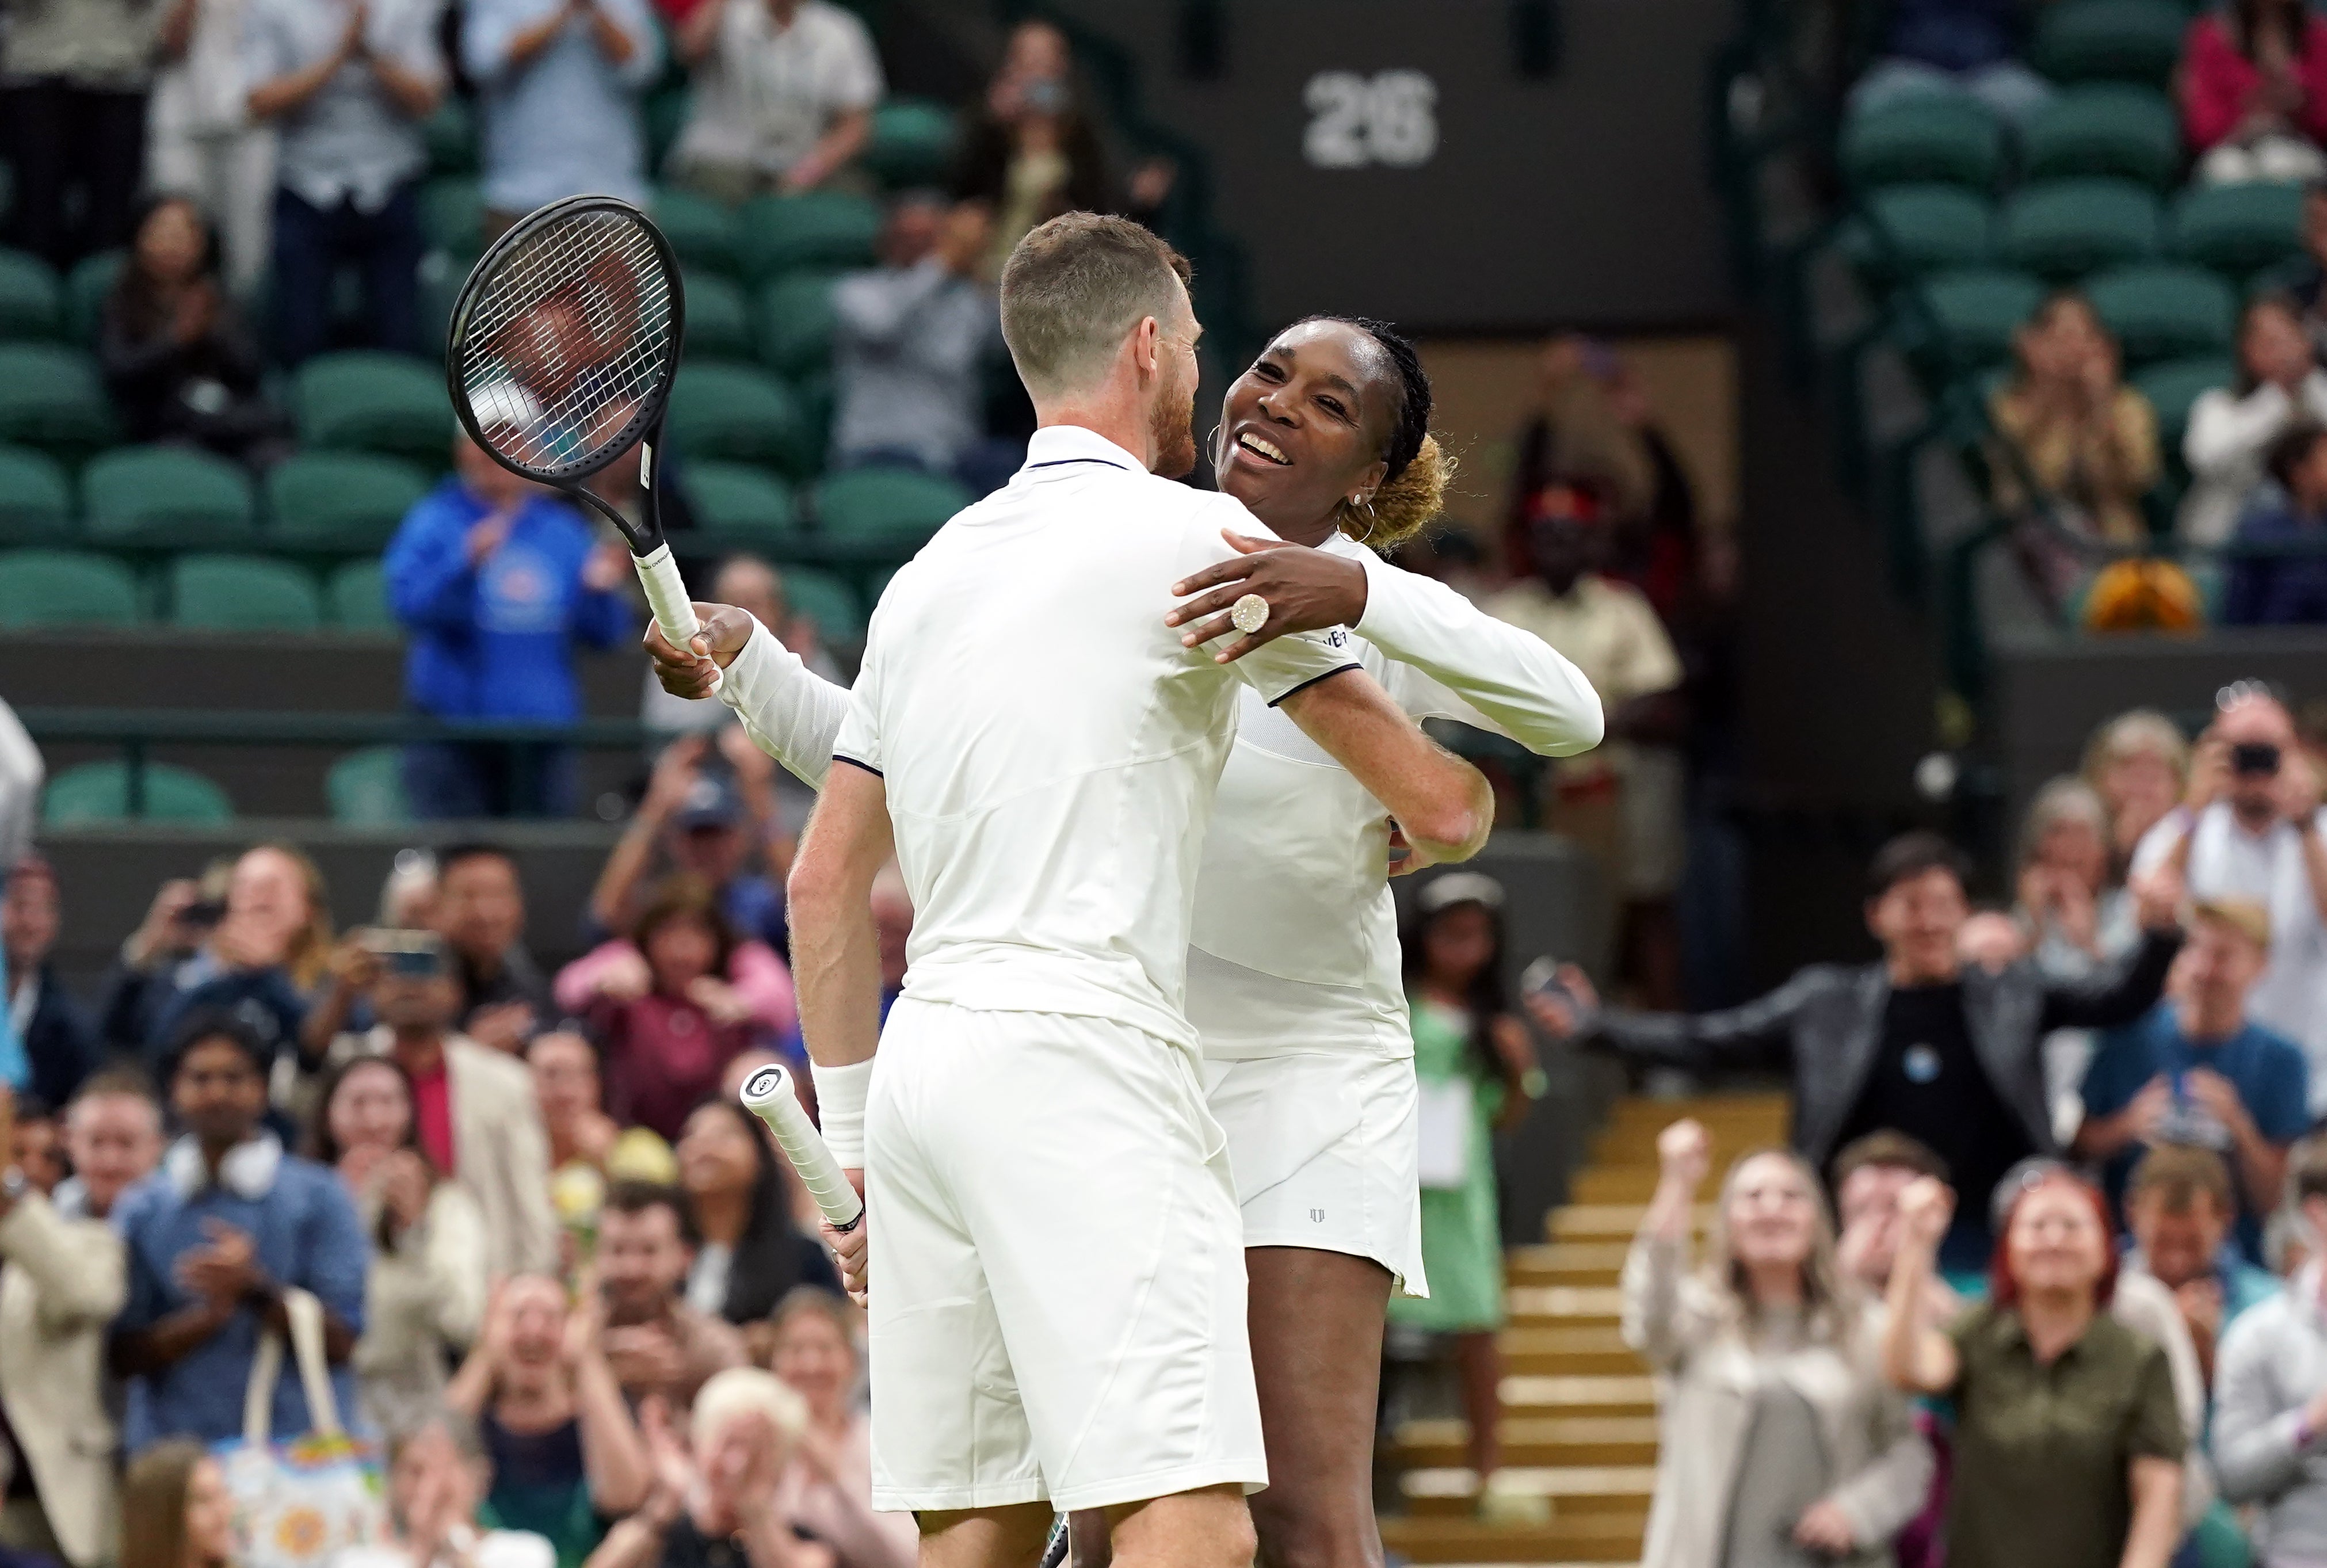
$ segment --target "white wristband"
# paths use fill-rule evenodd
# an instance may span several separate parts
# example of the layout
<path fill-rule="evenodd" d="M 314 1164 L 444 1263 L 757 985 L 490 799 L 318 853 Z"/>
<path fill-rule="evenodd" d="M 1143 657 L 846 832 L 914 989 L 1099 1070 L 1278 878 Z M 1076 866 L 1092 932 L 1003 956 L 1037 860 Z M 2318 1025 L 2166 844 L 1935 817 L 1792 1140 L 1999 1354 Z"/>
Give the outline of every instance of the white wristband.
<path fill-rule="evenodd" d="M 811 1061 L 811 1074 L 816 1091 L 821 1134 L 836 1161 L 844 1169 L 861 1170 L 864 1162 L 864 1115 L 874 1060 L 870 1058 L 857 1063 L 832 1067 Z"/>

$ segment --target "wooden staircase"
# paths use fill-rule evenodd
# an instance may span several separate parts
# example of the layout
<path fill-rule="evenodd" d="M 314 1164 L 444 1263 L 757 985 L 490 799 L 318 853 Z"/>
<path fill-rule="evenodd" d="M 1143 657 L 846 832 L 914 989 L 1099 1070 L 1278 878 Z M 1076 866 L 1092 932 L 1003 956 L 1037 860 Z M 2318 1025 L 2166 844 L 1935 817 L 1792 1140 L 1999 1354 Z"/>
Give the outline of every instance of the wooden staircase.
<path fill-rule="evenodd" d="M 1396 1432 L 1393 1448 L 1406 1513 L 1381 1521 L 1388 1549 L 1419 1563 L 1636 1563 L 1640 1553 L 1657 1461 L 1656 1395 L 1646 1367 L 1621 1343 L 1617 1281 L 1629 1243 L 1657 1180 L 1656 1134 L 1684 1115 L 1702 1121 L 1713 1135 L 1715 1177 L 1742 1151 L 1783 1142 L 1788 1110 L 1782 1095 L 1620 1101 L 1571 1186 L 1572 1201 L 1547 1217 L 1546 1243 L 1512 1249 L 1508 1258 L 1509 1321 L 1501 1340 L 1504 1356 L 1502 1444 L 1506 1471 L 1549 1499 L 1553 1517 L 1543 1528 L 1488 1526 L 1474 1517 L 1476 1479 L 1465 1462 L 1466 1425 L 1460 1420 L 1407 1422 Z"/>

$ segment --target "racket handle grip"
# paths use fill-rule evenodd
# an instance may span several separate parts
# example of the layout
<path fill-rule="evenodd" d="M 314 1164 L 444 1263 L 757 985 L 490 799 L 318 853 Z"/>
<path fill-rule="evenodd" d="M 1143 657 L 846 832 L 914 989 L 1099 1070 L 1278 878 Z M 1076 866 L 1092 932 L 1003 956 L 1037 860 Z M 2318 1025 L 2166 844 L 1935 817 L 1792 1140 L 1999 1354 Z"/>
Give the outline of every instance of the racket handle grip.
<path fill-rule="evenodd" d="M 667 541 L 644 556 L 634 556 L 634 565 L 657 625 L 674 648 L 684 650 L 701 629 L 692 608 L 692 601 Z M 715 693 L 723 677 L 715 674 L 713 689 Z"/>
<path fill-rule="evenodd" d="M 773 1063 L 754 1072 L 739 1091 L 742 1103 L 766 1125 L 827 1218 L 836 1230 L 847 1231 L 858 1224 L 864 1211 L 863 1201 L 797 1097 L 789 1070 Z"/>

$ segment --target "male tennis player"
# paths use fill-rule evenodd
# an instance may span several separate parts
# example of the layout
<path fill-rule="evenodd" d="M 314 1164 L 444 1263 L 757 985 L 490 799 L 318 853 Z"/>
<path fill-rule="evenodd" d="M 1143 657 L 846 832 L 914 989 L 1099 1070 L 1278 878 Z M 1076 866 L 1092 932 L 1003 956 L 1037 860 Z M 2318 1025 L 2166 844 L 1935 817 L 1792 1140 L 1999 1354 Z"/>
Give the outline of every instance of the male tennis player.
<path fill-rule="evenodd" d="M 1056 1507 L 1107 1509 L 1118 1557 L 1223 1568 L 1249 1562 L 1253 1535 L 1240 1493 L 1266 1479 L 1245 1322 L 1242 1235 L 1221 1133 L 1204 1105 L 1195 1035 L 1179 1007 L 1195 875 L 1218 775 L 1234 733 L 1239 675 L 1369 788 L 1425 854 L 1461 859 L 1482 841 L 1491 808 L 1477 773 L 1432 745 L 1330 637 L 1288 636 L 1229 666 L 1164 625 L 1169 584 L 1229 555 L 1220 528 L 1253 526 L 1237 504 L 1151 477 L 1191 467 L 1195 324 L 1177 257 L 1137 225 L 1079 213 L 1048 223 L 1022 243 L 1003 276 L 1004 331 L 1042 425 L 1016 481 L 950 522 L 885 593 L 792 882 L 795 957 L 827 1140 L 868 1179 L 876 1505 L 920 1510 L 931 1563 L 1030 1561 Z M 795 674 L 770 646 L 728 666 L 727 695 L 776 755 L 797 759 L 827 727 L 782 686 Z M 878 975 L 866 893 L 892 845 L 917 908 L 906 995 L 891 1013 L 873 1075 Z"/>

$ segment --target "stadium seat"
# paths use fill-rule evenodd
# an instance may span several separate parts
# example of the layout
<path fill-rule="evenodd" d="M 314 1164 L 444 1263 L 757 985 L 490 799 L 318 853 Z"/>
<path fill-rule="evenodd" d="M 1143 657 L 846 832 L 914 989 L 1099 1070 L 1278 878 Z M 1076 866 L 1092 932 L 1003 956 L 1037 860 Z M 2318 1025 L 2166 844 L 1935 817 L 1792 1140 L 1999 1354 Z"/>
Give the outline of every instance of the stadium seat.
<path fill-rule="evenodd" d="M 752 356 L 753 337 L 748 307 L 741 289 L 725 278 L 693 269 L 684 273 L 686 353 L 689 360 L 719 359 L 748 361 Z"/>
<path fill-rule="evenodd" d="M 829 536 L 856 537 L 891 536 L 927 537 L 972 500 L 967 490 L 952 480 L 902 468 L 873 466 L 827 476 L 815 489 L 814 508 L 820 530 Z"/>
<path fill-rule="evenodd" d="M 2022 130 L 2021 173 L 2031 181 L 2088 177 L 2123 177 L 2161 191 L 2173 185 L 2179 172 L 2182 154 L 2181 133 L 2172 105 L 2163 93 L 2148 88 L 2116 83 L 2098 83 L 2067 90 L 2037 112 Z"/>
<path fill-rule="evenodd" d="M 2303 193 L 2297 185 L 2256 184 L 2199 186 L 2186 191 L 2173 204 L 2169 222 L 2173 253 L 2241 281 L 2300 252 Z"/>
<path fill-rule="evenodd" d="M 0 445 L 0 543 L 51 544 L 68 539 L 76 532 L 70 483 L 62 466 L 44 453 L 20 446 Z"/>
<path fill-rule="evenodd" d="M 733 213 L 715 201 L 684 189 L 666 187 L 656 190 L 650 201 L 653 219 L 669 241 L 684 267 L 732 275 L 736 269 L 736 222 Z"/>
<path fill-rule="evenodd" d="M 80 764 L 52 776 L 42 793 L 42 819 L 51 827 L 132 820 L 128 771 L 123 761 L 110 761 Z M 196 771 L 165 763 L 147 762 L 143 769 L 143 809 L 134 814 L 136 819 L 220 826 L 234 820 L 232 801 L 216 783 Z"/>
<path fill-rule="evenodd" d="M 332 571 L 327 579 L 325 597 L 331 626 L 343 631 L 368 632 L 396 632 L 402 630 L 388 605 L 382 567 L 377 560 L 349 561 Z"/>
<path fill-rule="evenodd" d="M 821 191 L 790 196 L 759 198 L 746 204 L 740 212 L 739 255 L 747 277 L 761 283 L 788 271 L 804 268 L 846 268 L 871 265 L 881 224 L 880 208 L 869 199 L 837 191 Z"/>
<path fill-rule="evenodd" d="M 2146 189 L 2126 180 L 2083 179 L 2049 182 L 2023 189 L 2005 206 L 1999 224 L 1999 252 L 2005 262 L 2059 284 L 2072 281 L 2098 268 L 2148 259 L 2159 254 L 2162 218 L 2156 198 Z"/>
<path fill-rule="evenodd" d="M 127 627 L 141 621 L 136 582 L 126 567 L 110 557 L 61 549 L 26 548 L 0 553 L 0 627 L 14 630 L 44 627 Z"/>
<path fill-rule="evenodd" d="M 958 133 L 955 117 L 948 107 L 922 99 L 895 98 L 883 102 L 874 110 L 870 141 L 859 162 L 889 190 L 942 184 L 953 158 Z"/>
<path fill-rule="evenodd" d="M 84 351 L 52 343 L 0 343 L 0 442 L 12 442 L 44 449 L 69 462 L 77 462 L 117 440 L 117 425 L 94 359 Z"/>
<path fill-rule="evenodd" d="M 431 172 L 442 175 L 472 173 L 477 167 L 477 143 L 472 117 L 466 99 L 457 93 L 444 94 L 436 111 L 422 126 Z"/>
<path fill-rule="evenodd" d="M 2211 272 L 2184 265 L 2150 264 L 2113 270 L 2088 281 L 2084 293 L 2103 323 L 2117 340 L 2127 365 L 2138 367 L 2197 356 L 2225 356 L 2231 351 L 2238 303 L 2229 286 Z"/>
<path fill-rule="evenodd" d="M 757 368 L 717 362 L 687 364 L 675 381 L 668 415 L 669 434 L 676 448 L 692 459 L 726 459 L 772 466 L 798 478 L 812 470 L 819 453 L 805 443 L 803 425 L 797 401 L 784 384 Z"/>
<path fill-rule="evenodd" d="M 332 764 L 325 776 L 325 792 L 331 820 L 345 826 L 398 826 L 415 821 L 403 784 L 403 752 L 398 747 L 382 746 L 350 752 Z"/>
<path fill-rule="evenodd" d="M 267 473 L 264 486 L 272 540 L 296 547 L 378 550 L 384 548 L 406 514 L 427 492 L 431 482 L 420 469 L 404 460 L 367 453 L 303 450 L 283 460 Z"/>
<path fill-rule="evenodd" d="M 101 328 L 103 302 L 111 290 L 126 258 L 126 252 L 117 248 L 91 255 L 75 265 L 64 281 L 62 295 L 62 325 L 68 340 L 94 348 Z"/>
<path fill-rule="evenodd" d="M 166 573 L 170 624 L 182 629 L 218 631 L 314 631 L 322 622 L 322 600 L 311 574 L 291 564 L 263 555 L 198 553 L 175 556 Z"/>
<path fill-rule="evenodd" d="M 321 355 L 303 365 L 295 374 L 291 397 L 292 413 L 304 444 L 376 452 L 411 458 L 434 470 L 444 462 L 454 425 L 443 373 L 427 359 L 378 350 L 352 350 Z"/>
<path fill-rule="evenodd" d="M 774 280 L 759 292 L 756 312 L 759 356 L 762 362 L 787 378 L 800 377 L 829 367 L 835 326 L 830 294 L 837 275 L 819 272 L 799 272 Z"/>
<path fill-rule="evenodd" d="M 2097 81 L 2131 82 L 2162 89 L 2168 82 L 2179 60 L 2190 17 L 2189 9 L 2170 0 L 2062 0 L 2043 11 L 2025 55 L 2031 65 L 2061 85 Z"/>
<path fill-rule="evenodd" d="M 2013 336 L 2042 301 L 2045 292 L 2042 282 L 2024 274 L 1992 269 L 1967 269 L 1937 275 L 1923 282 L 1914 296 L 1934 336 L 1913 347 L 1929 377 L 1941 385 L 2001 362 L 2009 356 Z"/>
<path fill-rule="evenodd" d="M 853 644 L 862 640 L 865 616 L 854 590 L 842 579 L 831 573 L 811 568 L 785 567 L 781 573 L 788 607 L 794 612 L 807 615 L 815 624 L 823 639 L 836 644 Z"/>
<path fill-rule="evenodd" d="M 444 175 L 428 181 L 420 190 L 417 200 L 419 224 L 428 245 L 458 257 L 473 257 L 483 250 L 484 203 L 479 181 L 472 175 Z"/>
<path fill-rule="evenodd" d="M 712 461 L 687 462 L 683 471 L 683 484 L 699 527 L 722 536 L 775 540 L 793 535 L 798 527 L 797 507 L 790 489 L 784 481 L 759 469 L 738 463 Z"/>
<path fill-rule="evenodd" d="M 56 274 L 42 259 L 23 251 L 0 248 L 0 340 L 45 339 L 59 336 L 62 322 L 61 288 Z"/>
<path fill-rule="evenodd" d="M 1946 268 L 1983 266 L 1994 258 L 1995 211 L 1982 197 L 1955 185 L 1920 184 L 1890 187 L 1873 193 L 1860 203 L 1864 223 L 1847 233 L 1845 243 L 1855 266 L 1872 279 L 1889 285 Z"/>
<path fill-rule="evenodd" d="M 1986 192 L 1994 187 L 2003 167 L 2005 140 L 2004 126 L 1995 112 L 1969 96 L 1949 93 L 1922 97 L 1851 117 L 1841 132 L 1838 152 L 1845 175 L 1854 189 L 1863 192 L 1897 184 L 1931 182 L 1956 184 Z"/>
<path fill-rule="evenodd" d="M 247 541 L 255 532 L 256 516 L 252 486 L 245 471 L 225 459 L 190 448 L 150 445 L 114 449 L 89 462 L 81 477 L 86 533 L 89 538 L 113 544 L 205 545 Z"/>
<path fill-rule="evenodd" d="M 2201 394 L 2215 387 L 2230 386 L 2236 376 L 2236 365 L 2228 358 L 2203 357 L 2169 360 L 2151 367 L 2132 378 L 2132 383 L 2151 404 L 2156 415 L 2161 449 L 2173 458 L 2179 456 L 2192 405 Z"/>

